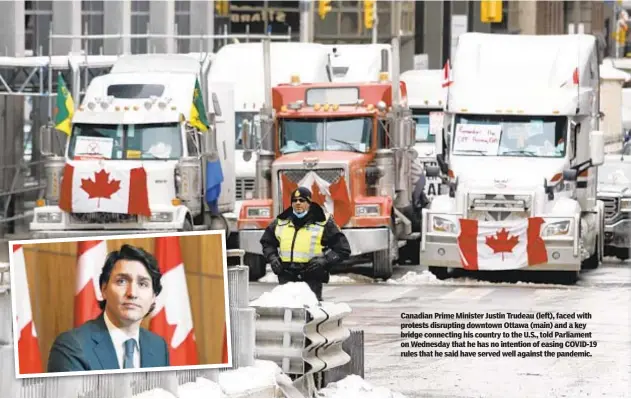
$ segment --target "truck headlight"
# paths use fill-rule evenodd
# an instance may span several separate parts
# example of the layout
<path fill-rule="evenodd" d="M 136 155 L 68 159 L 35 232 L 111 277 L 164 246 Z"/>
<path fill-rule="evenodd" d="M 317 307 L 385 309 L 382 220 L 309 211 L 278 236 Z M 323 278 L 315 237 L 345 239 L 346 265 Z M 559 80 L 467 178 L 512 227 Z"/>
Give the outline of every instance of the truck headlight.
<path fill-rule="evenodd" d="M 37 213 L 37 222 L 40 223 L 60 223 L 62 218 L 62 214 L 59 212 L 44 212 L 40 213 Z"/>
<path fill-rule="evenodd" d="M 171 222 L 173 219 L 173 213 L 171 212 L 155 212 L 151 214 L 150 218 L 150 222 Z"/>
<path fill-rule="evenodd" d="M 624 212 L 631 212 L 631 198 L 622 198 L 620 202 L 620 210 Z"/>
<path fill-rule="evenodd" d="M 249 207 L 247 210 L 247 214 L 248 218 L 269 218 L 271 213 L 269 207 Z"/>
<path fill-rule="evenodd" d="M 378 216 L 381 214 L 380 210 L 380 206 L 377 204 L 373 204 L 369 205 L 356 205 L 355 208 L 355 215 L 361 217 Z"/>
<path fill-rule="evenodd" d="M 433 231 L 451 233 L 456 233 L 457 231 L 456 224 L 450 220 L 440 217 L 434 216 L 432 219 L 432 227 Z"/>
<path fill-rule="evenodd" d="M 567 235 L 570 231 L 570 221 L 562 221 L 560 222 L 556 222 L 546 225 L 543 231 L 542 236 L 552 236 Z"/>

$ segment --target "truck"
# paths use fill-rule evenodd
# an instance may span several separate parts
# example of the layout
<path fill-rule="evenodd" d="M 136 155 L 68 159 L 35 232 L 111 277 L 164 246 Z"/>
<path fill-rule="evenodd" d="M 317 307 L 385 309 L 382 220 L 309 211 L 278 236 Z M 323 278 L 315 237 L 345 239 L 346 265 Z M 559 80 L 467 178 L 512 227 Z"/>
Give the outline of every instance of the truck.
<path fill-rule="evenodd" d="M 445 111 L 443 133 L 436 138 L 437 167 L 428 167 L 425 171 L 428 176 L 440 176 L 447 187 L 446 192 L 433 198 L 429 207 L 422 211 L 421 260 L 438 279 L 449 278 L 451 269 L 506 271 L 510 270 L 554 272 L 546 276 L 571 284 L 576 283 L 582 269 L 596 268 L 602 260 L 604 237 L 604 203 L 596 199 L 598 168 L 604 160 L 604 135 L 599 130 L 599 67 L 596 37 L 589 35 L 516 35 L 465 33 L 459 37 Z"/>
<path fill-rule="evenodd" d="M 47 182 L 45 195 L 37 203 L 30 229 L 34 237 L 58 237 L 111 234 L 201 230 L 205 229 L 224 230 L 227 238 L 236 229 L 236 216 L 234 209 L 234 130 L 233 87 L 228 83 L 208 83 L 208 62 L 183 54 L 121 55 L 108 74 L 93 78 L 72 118 L 71 133 L 66 140 L 63 156 L 49 151 L 51 138 L 67 135 L 52 130 L 42 134 Z M 194 125 L 193 105 L 203 101 L 209 129 Z M 204 115 L 203 108 L 196 106 L 199 117 Z"/>
<path fill-rule="evenodd" d="M 211 82 L 228 82 L 234 84 L 235 132 L 235 150 L 236 196 L 235 211 L 237 215 L 241 206 L 241 201 L 253 198 L 254 191 L 255 159 L 243 157 L 243 147 L 240 135 L 244 121 L 248 121 L 256 138 L 260 128 L 258 120 L 259 111 L 263 104 L 264 99 L 263 74 L 263 61 L 259 43 L 237 43 L 223 46 L 215 55 L 210 67 L 209 78 Z M 327 49 L 323 45 L 314 43 L 301 43 L 273 42 L 271 46 L 272 84 L 275 85 L 289 80 L 292 76 L 296 75 L 310 82 L 327 82 L 331 80 L 331 73 Z M 231 244 L 238 247 L 238 241 Z M 237 239 L 236 235 L 232 238 Z"/>
<path fill-rule="evenodd" d="M 404 215 L 410 210 L 411 189 L 408 176 L 411 160 L 415 158 L 411 114 L 406 104 L 406 87 L 398 78 L 398 63 L 394 62 L 392 81 L 385 72 L 370 82 L 309 83 L 301 79 L 294 79 L 272 88 L 270 76 L 269 41 L 264 41 L 265 72 L 265 108 L 261 110 L 261 139 L 256 166 L 256 198 L 243 201 L 238 220 L 239 240 L 241 249 L 251 256 L 244 262 L 249 265 L 251 275 L 262 276 L 265 272 L 266 262 L 262 254 L 260 239 L 265 229 L 279 213 L 290 206 L 289 193 L 300 185 L 311 189 L 314 201 L 322 205 L 348 238 L 351 248 L 351 262 L 364 260 L 372 263 L 374 277 L 386 279 L 392 275 L 394 262 L 399 256 L 399 247 L 420 238 L 420 232 L 413 232 L 410 217 Z M 242 133 L 246 153 L 254 149 L 247 128 Z M 393 58 L 398 61 L 398 37 L 393 42 Z"/>
<path fill-rule="evenodd" d="M 333 82 L 352 82 L 373 81 L 380 72 L 386 72 L 391 74 L 392 68 L 392 52 L 390 44 L 336 44 L 332 45 L 325 45 L 329 51 L 331 61 Z"/>
<path fill-rule="evenodd" d="M 444 76 L 443 69 L 439 70 L 408 70 L 401 74 L 401 80 L 405 82 L 408 92 L 408 104 L 412 111 L 413 118 L 415 122 L 415 150 L 419 154 L 411 175 L 414 184 L 418 180 L 427 166 L 437 167 L 435 152 L 435 137 L 443 130 L 443 111 L 445 104 L 445 89 L 442 85 Z M 440 195 L 442 186 L 440 177 L 427 178 L 424 190 L 430 199 L 436 195 Z"/>
<path fill-rule="evenodd" d="M 617 154 L 605 155 L 605 160 L 603 165 L 599 167 L 598 180 L 598 199 L 603 202 L 605 215 L 604 250 L 604 256 L 613 256 L 623 261 L 628 259 L 631 251 L 631 156 L 624 154 Z"/>

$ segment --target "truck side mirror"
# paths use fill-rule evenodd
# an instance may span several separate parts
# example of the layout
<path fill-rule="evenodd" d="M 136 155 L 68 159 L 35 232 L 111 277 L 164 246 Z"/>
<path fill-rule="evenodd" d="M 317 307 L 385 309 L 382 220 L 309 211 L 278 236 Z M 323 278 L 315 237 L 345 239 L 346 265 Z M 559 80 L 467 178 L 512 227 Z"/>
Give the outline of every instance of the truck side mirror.
<path fill-rule="evenodd" d="M 601 131 L 592 131 L 590 134 L 590 150 L 591 166 L 601 166 L 604 162 L 604 133 Z"/>
<path fill-rule="evenodd" d="M 578 171 L 575 169 L 566 169 L 568 170 L 564 170 L 562 174 L 563 176 L 563 180 L 569 182 L 576 181 L 578 176 Z"/>

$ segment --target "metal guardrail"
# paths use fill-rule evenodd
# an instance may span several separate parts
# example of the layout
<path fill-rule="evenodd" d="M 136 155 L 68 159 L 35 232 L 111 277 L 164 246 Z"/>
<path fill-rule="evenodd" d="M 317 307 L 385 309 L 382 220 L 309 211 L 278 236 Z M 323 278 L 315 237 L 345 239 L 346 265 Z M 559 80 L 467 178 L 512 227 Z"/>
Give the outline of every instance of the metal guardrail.
<path fill-rule="evenodd" d="M 350 331 L 342 325 L 342 319 L 351 313 L 351 308 L 346 304 L 322 303 L 318 306 L 301 308 L 286 308 L 254 306 L 259 317 L 256 323 L 256 359 L 275 361 L 284 373 L 300 375 L 312 374 L 344 365 L 350 361 L 350 356 L 342 350 L 342 344 L 350 335 Z"/>

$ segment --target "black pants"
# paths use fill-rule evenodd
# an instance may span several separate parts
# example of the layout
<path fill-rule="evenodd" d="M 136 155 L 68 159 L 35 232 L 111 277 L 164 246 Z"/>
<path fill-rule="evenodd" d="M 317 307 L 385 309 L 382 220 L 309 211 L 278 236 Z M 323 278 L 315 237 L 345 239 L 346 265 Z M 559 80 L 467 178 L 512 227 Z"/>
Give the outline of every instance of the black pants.
<path fill-rule="evenodd" d="M 305 279 L 301 274 L 299 278 L 297 273 L 286 271 L 282 271 L 278 276 L 278 280 L 280 285 L 286 284 L 288 282 L 305 282 L 316 296 L 318 301 L 322 301 L 323 282 L 319 280 L 316 280 L 308 278 Z"/>

